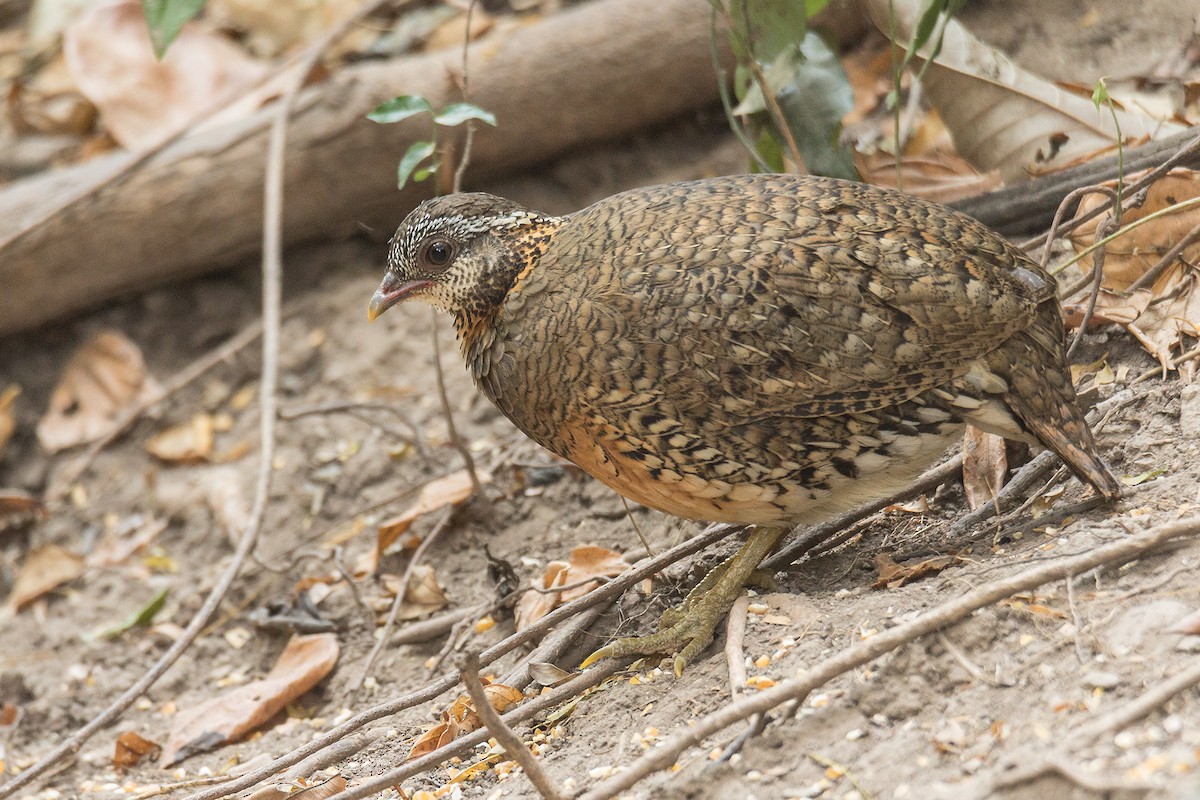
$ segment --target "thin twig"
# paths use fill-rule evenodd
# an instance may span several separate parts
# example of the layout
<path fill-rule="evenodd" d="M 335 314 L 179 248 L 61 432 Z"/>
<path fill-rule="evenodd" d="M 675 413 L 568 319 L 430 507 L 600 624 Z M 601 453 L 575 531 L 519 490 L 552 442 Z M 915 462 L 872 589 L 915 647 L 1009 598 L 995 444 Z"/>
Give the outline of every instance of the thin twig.
<path fill-rule="evenodd" d="M 260 455 L 256 479 L 254 500 L 247 524 L 231 561 L 184 631 L 148 671 L 90 722 L 76 731 L 35 764 L 0 787 L 0 798 L 9 796 L 32 780 L 62 757 L 77 752 L 87 739 L 119 718 L 128 707 L 162 676 L 202 631 L 207 620 L 216 610 L 257 542 L 268 504 L 274 454 L 281 310 L 283 176 L 287 120 L 310 64 L 302 72 L 282 98 L 271 131 L 264 185 L 264 220 L 262 266 L 263 288 L 262 315 L 262 377 L 260 383 Z"/>
<path fill-rule="evenodd" d="M 726 627 L 726 642 L 724 650 L 729 678 L 731 701 L 735 701 L 745 694 L 748 680 L 745 666 L 744 639 L 749 601 L 749 596 L 743 593 L 737 599 L 729 611 Z M 740 751 L 750 739 L 759 734 L 765 726 L 765 714 L 760 713 L 752 716 L 746 730 L 732 741 L 721 753 L 717 761 L 724 762 Z"/>
<path fill-rule="evenodd" d="M 475 461 L 467 445 L 458 433 L 448 395 L 441 357 L 439 337 L 439 322 L 437 310 L 431 306 L 430 311 L 431 335 L 433 348 L 433 362 L 438 393 L 443 414 L 446 423 L 449 440 L 462 459 L 472 484 L 473 496 L 486 503 L 488 499 L 477 473 Z"/>
<path fill-rule="evenodd" d="M 1050 243 L 1059 235 L 1058 231 L 1067 208 L 1088 194 L 1093 193 L 1099 193 L 1106 194 L 1111 202 L 1116 202 L 1116 192 L 1110 188 L 1098 185 L 1096 186 L 1084 186 L 1069 193 L 1060 201 L 1053 218 L 1051 226 L 1045 235 L 1046 244 L 1043 248 L 1040 265 L 1043 270 L 1048 270 L 1051 251 Z"/>
<path fill-rule="evenodd" d="M 1070 755 L 1071 751 L 1078 747 L 1085 746 L 1106 735 L 1114 734 L 1155 711 L 1176 696 L 1200 684 L 1200 661 L 1176 675 L 1154 686 L 1135 698 L 1082 724 L 1066 735 L 1064 742 L 1057 750 L 1034 764 L 1004 776 L 993 784 L 994 789 L 1013 787 L 1035 780 L 1039 777 L 1052 771 L 1062 772 L 1063 765 L 1078 762 L 1077 758 Z M 1073 778 L 1076 782 L 1086 786 L 1085 781 Z"/>
<path fill-rule="evenodd" d="M 1136 182 L 1125 188 L 1125 195 L 1130 197 L 1153 184 L 1175 166 L 1200 151 L 1200 134 L 1179 148 L 1176 153 Z M 1085 214 L 1077 216 L 1056 231 L 1057 235 L 1066 235 L 1081 225 L 1099 216 L 1112 208 L 1114 203 L 1111 198 Z M 1025 250 L 1031 250 L 1041 246 L 1048 247 L 1050 240 L 1048 233 L 1022 243 L 1021 248 Z"/>
<path fill-rule="evenodd" d="M 461 90 L 462 102 L 469 103 L 469 48 L 471 36 L 471 27 L 472 17 L 477 0 L 469 0 L 466 8 L 461 60 Z M 467 120 L 466 129 L 461 156 L 454 172 L 452 191 L 456 193 L 461 192 L 464 175 L 471 158 L 475 129 L 475 120 Z"/>
<path fill-rule="evenodd" d="M 1080 726 L 1070 736 L 1073 741 L 1086 743 L 1121 730 L 1166 704 L 1169 700 L 1200 683 L 1200 660 L 1180 673 L 1152 687 L 1139 696 Z"/>
<path fill-rule="evenodd" d="M 537 638 L 556 625 L 600 604 L 609 602 L 619 596 L 629 587 L 687 556 L 699 551 L 741 529 L 737 526 L 711 524 L 695 536 L 653 558 L 644 559 L 610 582 L 575 600 L 556 609 L 531 626 L 510 636 L 481 653 L 481 663 L 487 665 L 504 655 Z M 454 688 L 459 680 L 456 672 L 452 672 L 425 686 L 364 710 L 301 746 L 283 755 L 266 765 L 224 785 L 190 796 L 186 800 L 216 800 L 244 790 L 272 776 L 372 722 L 429 701 Z M 505 680 L 506 685 L 522 688 L 519 681 Z M 583 674 L 592 672 L 594 667 Z"/>
<path fill-rule="evenodd" d="M 626 791 L 651 774 L 671 767 L 685 750 L 726 727 L 792 700 L 802 699 L 818 687 L 899 647 L 957 622 L 973 612 L 1022 591 L 1028 591 L 1049 582 L 1085 572 L 1100 566 L 1127 562 L 1175 538 L 1200 533 L 1200 516 L 1164 524 L 1140 534 L 1087 550 L 1083 553 L 1036 566 L 986 584 L 926 612 L 913 621 L 882 632 L 816 665 L 801 677 L 791 679 L 730 704 L 671 735 L 620 773 L 597 784 L 581 796 L 578 800 L 606 800 Z"/>
<path fill-rule="evenodd" d="M 371 797 L 413 776 L 424 773 L 452 758 L 461 757 L 469 753 L 488 738 L 490 732 L 484 728 L 461 737 L 452 743 L 377 776 L 367 779 L 343 792 L 332 796 L 329 800 L 360 800 Z M 502 715 L 502 719 L 510 725 L 529 719 L 581 694 L 588 689 L 599 684 L 623 668 L 631 659 L 620 661 L 607 661 L 585 671 L 558 687 L 531 700 L 521 703 L 514 709 Z M 485 654 L 481 654 L 481 660 L 485 658 Z"/>
<path fill-rule="evenodd" d="M 454 507 L 449 505 L 445 510 L 441 518 L 419 544 L 409 561 L 399 583 L 386 621 L 365 661 L 358 678 L 351 687 L 351 691 L 357 692 L 371 673 L 378 655 L 389 642 L 412 577 L 426 552 L 436 539 L 447 527 L 453 515 Z"/>
<path fill-rule="evenodd" d="M 1069 363 L 1072 357 L 1082 342 L 1095 310 L 1098 300 L 1104 276 L 1104 264 L 1107 250 L 1103 246 L 1094 253 L 1092 267 L 1093 281 L 1086 308 L 1077 330 L 1063 358 Z M 1119 219 L 1115 216 L 1103 219 L 1098 226 L 1096 232 L 1096 239 L 1103 241 L 1113 229 L 1119 225 Z"/>
<path fill-rule="evenodd" d="M 539 794 L 547 800 L 563 800 L 564 796 L 543 768 L 539 761 L 516 734 L 503 720 L 490 703 L 479 675 L 479 658 L 476 652 L 466 652 L 458 660 L 457 665 L 464 684 L 473 702 L 476 713 L 487 730 L 509 757 L 520 765 Z"/>
<path fill-rule="evenodd" d="M 1153 266 L 1127 287 L 1126 291 L 1131 292 L 1144 287 L 1153 285 L 1157 278 L 1171 266 L 1180 257 L 1184 250 L 1200 237 L 1200 224 L 1197 224 L 1183 237 Z"/>
<path fill-rule="evenodd" d="M 149 410 L 184 388 L 213 368 L 231 358 L 260 337 L 264 328 L 261 320 L 256 320 L 212 350 L 200 356 L 174 375 L 160 390 L 134 404 L 122 412 L 109 431 L 102 437 L 94 442 L 65 469 L 60 478 L 60 485 L 64 490 L 81 478 L 101 451 L 119 438 Z"/>

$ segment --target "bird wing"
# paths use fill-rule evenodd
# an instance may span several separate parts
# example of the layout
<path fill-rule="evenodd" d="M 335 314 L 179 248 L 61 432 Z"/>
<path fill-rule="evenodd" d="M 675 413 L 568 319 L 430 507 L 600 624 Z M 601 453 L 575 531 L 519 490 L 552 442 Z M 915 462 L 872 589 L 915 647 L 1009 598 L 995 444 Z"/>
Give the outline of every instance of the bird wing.
<path fill-rule="evenodd" d="M 587 238 L 558 243 L 598 269 L 570 276 L 566 293 L 583 300 L 571 313 L 585 313 L 605 322 L 607 343 L 589 343 L 599 371 L 613 387 L 654 390 L 679 413 L 727 414 L 732 424 L 777 415 L 808 417 L 868 411 L 893 406 L 966 373 L 975 361 L 1033 323 L 1039 305 L 1054 298 L 1053 280 L 1014 248 L 973 220 L 936 206 L 862 185 L 804 177 L 747 176 L 626 193 L 579 212 Z"/>

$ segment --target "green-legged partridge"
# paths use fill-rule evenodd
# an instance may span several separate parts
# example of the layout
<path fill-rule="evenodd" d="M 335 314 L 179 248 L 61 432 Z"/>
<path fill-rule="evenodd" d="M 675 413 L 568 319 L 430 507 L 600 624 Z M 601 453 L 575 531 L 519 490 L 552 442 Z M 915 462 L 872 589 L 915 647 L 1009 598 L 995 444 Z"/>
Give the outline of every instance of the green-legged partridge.
<path fill-rule="evenodd" d="M 1064 333 L 1054 279 L 1014 246 L 972 219 L 940 206 L 881 188 L 815 177 L 756 174 L 630 190 L 563 217 L 543 215 L 491 194 L 459 194 L 425 201 L 403 221 L 389 247 L 387 274 L 369 306 L 372 318 L 403 299 L 420 298 L 452 314 L 466 365 L 483 392 L 528 436 L 634 501 L 689 519 L 752 524 L 756 528 L 740 551 L 706 578 L 655 635 L 616 641 L 599 655 L 677 651 L 677 671 L 711 641 L 714 628 L 758 564 L 792 526 L 814 523 L 900 489 L 940 457 L 968 423 L 1006 437 L 1047 447 L 1107 499 L 1119 496 L 1119 485 L 1100 458 L 1076 397 L 1064 358 Z"/>

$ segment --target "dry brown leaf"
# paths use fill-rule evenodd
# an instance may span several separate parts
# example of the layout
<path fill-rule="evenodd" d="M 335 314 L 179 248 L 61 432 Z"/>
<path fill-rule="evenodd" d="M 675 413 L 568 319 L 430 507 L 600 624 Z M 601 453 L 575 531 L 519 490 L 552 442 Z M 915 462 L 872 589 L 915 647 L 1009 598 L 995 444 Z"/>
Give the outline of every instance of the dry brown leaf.
<path fill-rule="evenodd" d="M 116 738 L 112 765 L 119 770 L 134 766 L 143 758 L 148 756 L 152 760 L 158 757 L 161 751 L 161 746 L 157 743 L 145 738 L 133 731 L 125 731 Z"/>
<path fill-rule="evenodd" d="M 418 564 L 414 568 L 409 580 L 398 616 L 402 621 L 423 617 L 445 606 L 448 602 L 445 591 L 438 581 L 436 573 L 432 565 Z M 399 587 L 401 577 L 389 574 L 382 576 L 383 587 L 394 597 Z"/>
<path fill-rule="evenodd" d="M 469 472 L 464 469 L 430 482 L 423 487 L 416 502 L 399 515 L 381 523 L 372 560 L 368 563 L 360 564 L 360 568 L 367 572 L 372 573 L 377 569 L 379 561 L 388 548 L 398 540 L 412 525 L 419 518 L 448 506 L 462 503 L 472 495 L 473 487 Z M 490 477 L 485 473 L 479 473 L 479 478 L 482 483 L 490 483 Z"/>
<path fill-rule="evenodd" d="M 981 430 L 969 424 L 964 431 L 963 446 L 963 484 L 969 508 L 973 510 L 996 497 L 1003 485 L 1007 469 L 1007 457 L 1005 438 Z"/>
<path fill-rule="evenodd" d="M 30 551 L 20 568 L 7 602 L 8 607 L 17 611 L 61 585 L 77 578 L 82 574 L 84 567 L 84 558 L 60 545 L 47 544 Z"/>
<path fill-rule="evenodd" d="M 318 783 L 310 785 L 296 792 L 287 795 L 288 800 L 324 800 L 341 792 L 347 788 L 348 784 L 347 780 L 341 775 L 334 775 Z"/>
<path fill-rule="evenodd" d="M 1124 233 L 1106 246 L 1102 287 L 1116 291 L 1125 290 L 1153 266 L 1193 228 L 1200 224 L 1200 206 L 1175 212 Z M 1200 196 L 1200 171 L 1176 167 L 1148 188 L 1145 202 L 1141 206 L 1128 208 L 1122 216 L 1122 224 L 1127 225 L 1177 203 Z M 1095 243 L 1098 226 L 1105 215 L 1083 224 L 1070 235 L 1071 243 L 1077 253 Z M 1167 288 L 1177 282 L 1178 275 L 1186 270 L 1184 263 L 1179 262 L 1162 274 L 1151 288 L 1154 296 L 1161 296 Z M 1090 193 L 1079 203 L 1079 214 L 1089 212 L 1107 200 L 1107 196 L 1099 193 Z M 1200 241 L 1184 249 L 1183 258 L 1193 264 L 1200 256 Z M 1094 258 L 1089 254 L 1076 263 L 1083 273 L 1091 272 Z M 1144 172 L 1125 175 L 1126 186 L 1145 176 Z M 1110 181 L 1100 185 L 1115 190 L 1116 181 Z"/>
<path fill-rule="evenodd" d="M 931 506 L 928 498 L 925 493 L 911 500 L 899 503 L 892 504 L 885 507 L 884 511 L 890 513 L 906 513 L 920 515 L 927 514 L 930 510 Z"/>
<path fill-rule="evenodd" d="M 65 29 L 63 47 L 66 62 L 81 92 L 99 109 L 104 126 L 121 145 L 129 149 L 143 149 L 153 146 L 195 120 L 232 94 L 237 88 L 252 85 L 266 73 L 268 67 L 252 59 L 224 37 L 192 23 L 186 24 L 161 61 L 153 53 L 141 5 L 137 0 L 124 0 L 91 7 Z M 227 110 L 220 117 L 226 121 L 236 115 Z"/>
<path fill-rule="evenodd" d="M 471 697 L 464 695 L 455 700 L 449 708 L 441 714 L 441 721 L 415 740 L 406 760 L 418 758 L 452 741 L 462 735 L 476 730 L 482 726 Z M 521 701 L 525 697 L 520 690 L 510 686 L 491 682 L 487 677 L 481 677 L 485 694 L 491 707 L 498 713 L 503 713 Z"/>
<path fill-rule="evenodd" d="M 1154 298 L 1148 289 L 1139 289 L 1132 292 L 1120 292 L 1101 288 L 1088 326 L 1093 327 L 1109 324 L 1128 325 L 1136 321 L 1147 309 Z M 1068 329 L 1076 329 L 1082 324 L 1088 303 L 1086 299 L 1082 302 L 1064 306 L 1064 322 Z"/>
<path fill-rule="evenodd" d="M 208 461 L 212 458 L 214 438 L 214 419 L 210 414 L 201 413 L 193 417 L 190 421 L 169 427 L 155 435 L 147 442 L 146 449 L 150 454 L 165 462 L 179 464 L 193 464 Z"/>
<path fill-rule="evenodd" d="M 118 331 L 104 330 L 95 334 L 76 351 L 67 363 L 50 400 L 49 408 L 38 424 L 37 435 L 43 447 L 51 453 L 94 441 L 108 434 L 127 407 L 143 398 L 158 395 L 158 385 L 147 374 L 142 354 L 138 346 Z"/>
<path fill-rule="evenodd" d="M 5 447 L 15 431 L 16 425 L 13 413 L 13 406 L 21 391 L 20 387 L 12 383 L 0 392 L 0 458 L 2 458 Z"/>
<path fill-rule="evenodd" d="M 896 189 L 902 187 L 905 193 L 936 202 L 947 203 L 993 190 L 1003 185 L 998 172 L 980 173 L 964 159 L 954 154 L 942 151 L 920 156 L 905 155 L 900 158 L 900 174 L 897 178 L 895 156 L 880 150 L 868 155 L 854 152 L 855 165 L 864 182 Z"/>
<path fill-rule="evenodd" d="M 82 136 L 91 132 L 95 125 L 96 109 L 79 91 L 62 55 L 56 55 L 28 81 L 14 80 L 9 85 L 5 105 L 5 115 L 15 134 L 22 136 L 37 134 L 56 136 Z"/>
<path fill-rule="evenodd" d="M 1072 158 L 1115 143 L 1116 129 L 1108 108 L 1098 111 L 1090 99 L 1079 97 L 1016 65 L 1007 56 L 976 38 L 956 19 L 946 24 L 938 57 L 926 70 L 922 80 L 923 91 L 937 109 L 953 135 L 956 151 L 982 171 L 998 170 L 1008 185 L 1026 180 L 1034 170 L 1057 169 Z M 867 11 L 883 34 L 895 29 L 898 43 L 908 43 L 927 4 L 919 0 L 868 0 Z M 1182 124 L 1168 123 L 1117 109 L 1122 136 L 1165 138 L 1186 129 Z M 914 58 L 914 65 L 922 65 L 921 58 Z"/>
<path fill-rule="evenodd" d="M 572 549 L 568 562 L 556 561 L 550 562 L 543 575 L 541 588 L 547 590 L 565 586 L 573 587 L 562 591 L 539 592 L 529 591 L 524 593 L 518 601 L 515 610 L 516 630 L 521 630 L 544 616 L 559 605 L 569 602 L 596 588 L 598 581 L 588 580 L 594 578 L 611 578 L 620 574 L 629 567 L 620 554 L 606 548 L 590 545 L 584 545 Z"/>
<path fill-rule="evenodd" d="M 873 585 L 875 589 L 896 588 L 920 579 L 938 574 L 956 561 L 955 556 L 940 556 L 924 560 L 914 564 L 902 564 L 895 562 L 886 552 L 875 555 L 874 562 L 879 576 Z"/>
<path fill-rule="evenodd" d="M 552 591 L 526 591 L 519 598 L 514 610 L 516 631 L 521 631 L 549 613 L 559 604 L 560 593 Z M 551 590 L 567 584 L 570 564 L 563 561 L 551 561 L 543 573 L 541 590 Z"/>
<path fill-rule="evenodd" d="M 1192 266 L 1200 256 L 1200 242 L 1194 242 L 1183 250 L 1179 259 L 1156 278 L 1152 286 L 1128 292 L 1128 288 L 1154 266 L 1193 229 L 1200 225 L 1200 209 L 1195 207 L 1166 215 L 1124 233 L 1106 246 L 1102 287 L 1093 319 L 1100 323 L 1111 322 L 1123 325 L 1168 370 L 1173 351 L 1182 347 L 1182 337 L 1200 337 L 1200 299 L 1197 295 L 1196 274 Z M 1180 202 L 1200 196 L 1200 172 L 1177 167 L 1149 188 L 1145 204 L 1126 210 L 1121 223 L 1127 225 Z M 1095 243 L 1099 221 L 1093 221 L 1082 226 L 1071 235 L 1071 243 L 1078 253 Z M 1080 212 L 1086 212 L 1104 200 L 1103 196 L 1092 194 L 1080 203 Z M 1067 310 L 1067 319 L 1079 325 L 1085 300 Z M 1077 263 L 1086 272 L 1093 268 L 1093 256 L 1087 255 Z M 1129 175 L 1125 180 L 1136 181 L 1139 175 Z"/>
<path fill-rule="evenodd" d="M 302 636 L 293 636 L 267 676 L 234 689 L 226 694 L 178 713 L 174 727 L 165 746 L 161 763 L 170 766 L 194 754 L 207 751 L 242 738 L 269 721 L 272 717 L 327 676 L 336 664 L 339 648 L 336 635 L 325 633 Z"/>

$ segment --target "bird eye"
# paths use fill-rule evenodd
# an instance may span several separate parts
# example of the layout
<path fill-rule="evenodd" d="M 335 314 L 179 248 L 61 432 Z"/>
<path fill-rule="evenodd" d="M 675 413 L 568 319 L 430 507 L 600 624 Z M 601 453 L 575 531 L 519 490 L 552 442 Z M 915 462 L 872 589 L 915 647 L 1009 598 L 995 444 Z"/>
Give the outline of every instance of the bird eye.
<path fill-rule="evenodd" d="M 449 265 L 454 253 L 452 244 L 444 239 L 433 239 L 422 247 L 420 260 L 425 265 L 437 269 L 444 268 Z"/>

